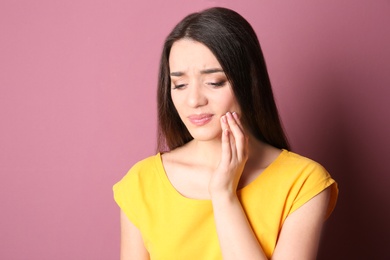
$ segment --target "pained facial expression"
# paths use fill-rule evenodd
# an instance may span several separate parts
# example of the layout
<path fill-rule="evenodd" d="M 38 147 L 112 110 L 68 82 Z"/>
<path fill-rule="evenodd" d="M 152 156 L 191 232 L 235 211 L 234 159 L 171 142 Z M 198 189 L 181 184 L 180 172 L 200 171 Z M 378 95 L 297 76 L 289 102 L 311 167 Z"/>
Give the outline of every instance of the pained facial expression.
<path fill-rule="evenodd" d="M 203 44 L 190 39 L 181 39 L 173 44 L 170 52 L 169 61 L 171 84 L 171 95 L 173 103 L 181 119 L 195 140 L 204 141 L 220 138 L 221 132 L 220 119 L 227 111 L 240 113 L 240 109 L 233 92 L 230 84 L 217 59 L 207 47 Z"/>

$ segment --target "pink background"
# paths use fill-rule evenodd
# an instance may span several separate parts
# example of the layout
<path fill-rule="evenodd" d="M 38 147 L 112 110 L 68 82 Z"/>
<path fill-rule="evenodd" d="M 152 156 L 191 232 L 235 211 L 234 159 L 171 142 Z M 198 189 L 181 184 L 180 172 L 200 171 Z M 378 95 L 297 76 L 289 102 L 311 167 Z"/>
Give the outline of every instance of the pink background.
<path fill-rule="evenodd" d="M 119 210 L 112 198 L 111 186 L 124 175 L 133 163 L 155 152 L 156 112 L 155 96 L 158 61 L 163 40 L 174 24 L 188 13 L 217 5 L 234 8 L 250 21 L 258 34 L 266 57 L 278 104 L 283 121 L 294 150 L 321 162 L 337 180 L 341 191 L 337 208 L 327 223 L 319 259 L 389 259 L 390 179 L 389 163 L 390 131 L 390 0 L 269 1 L 257 0 L 234 1 L 190 0 L 141 1 L 97 0 L 55 1 L 49 0 L 25 1 L 1 0 L 0 5 L 0 219 L 0 259 L 19 260 L 119 259 Z"/>

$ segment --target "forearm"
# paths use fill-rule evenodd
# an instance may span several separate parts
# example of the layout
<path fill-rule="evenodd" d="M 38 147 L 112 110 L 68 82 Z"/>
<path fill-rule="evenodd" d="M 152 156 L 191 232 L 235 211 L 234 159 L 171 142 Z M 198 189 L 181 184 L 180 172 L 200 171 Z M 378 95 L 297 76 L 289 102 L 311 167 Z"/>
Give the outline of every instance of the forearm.
<path fill-rule="evenodd" d="M 213 195 L 212 200 L 217 231 L 218 236 L 221 249 L 224 260 L 235 259 L 256 259 L 263 260 L 267 259 L 250 225 L 240 202 L 235 194 L 232 195 L 224 194 Z"/>

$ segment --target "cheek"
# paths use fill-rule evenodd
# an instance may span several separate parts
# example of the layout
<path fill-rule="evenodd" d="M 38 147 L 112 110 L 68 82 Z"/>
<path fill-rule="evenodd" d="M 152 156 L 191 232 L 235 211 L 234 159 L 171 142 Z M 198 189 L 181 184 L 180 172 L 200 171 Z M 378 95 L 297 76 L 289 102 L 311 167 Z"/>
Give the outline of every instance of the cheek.
<path fill-rule="evenodd" d="M 176 110 L 180 117 L 181 117 L 182 111 L 183 113 L 182 109 L 183 111 L 183 106 L 181 105 L 180 98 L 179 98 L 175 95 L 171 95 L 171 99 L 173 106 Z"/>
<path fill-rule="evenodd" d="M 236 99 L 232 93 L 228 92 L 220 96 L 220 100 L 219 104 L 223 105 L 223 107 L 227 110 L 231 112 L 240 112 L 240 107 Z"/>
<path fill-rule="evenodd" d="M 170 97 L 173 105 L 176 109 L 178 102 L 176 95 L 175 95 L 171 93 Z"/>

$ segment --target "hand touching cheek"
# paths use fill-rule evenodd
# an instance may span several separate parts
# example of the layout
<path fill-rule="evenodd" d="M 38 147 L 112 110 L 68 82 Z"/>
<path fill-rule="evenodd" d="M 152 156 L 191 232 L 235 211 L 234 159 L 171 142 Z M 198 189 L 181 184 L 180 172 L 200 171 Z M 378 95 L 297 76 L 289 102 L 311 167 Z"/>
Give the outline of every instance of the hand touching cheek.
<path fill-rule="evenodd" d="M 226 194 L 231 195 L 235 194 L 241 176 L 246 162 L 248 158 L 248 139 L 244 132 L 243 127 L 236 112 L 231 113 L 229 112 L 222 116 L 220 120 L 222 131 L 222 140 L 221 159 L 219 164 L 212 176 L 209 185 L 209 190 L 211 197 L 217 194 Z"/>

